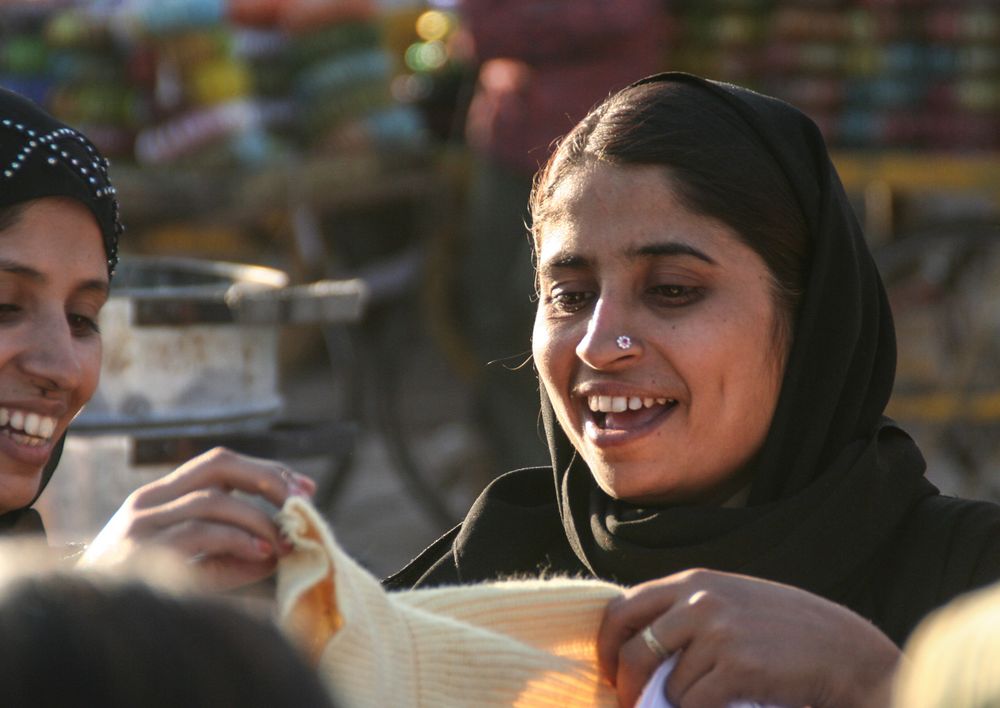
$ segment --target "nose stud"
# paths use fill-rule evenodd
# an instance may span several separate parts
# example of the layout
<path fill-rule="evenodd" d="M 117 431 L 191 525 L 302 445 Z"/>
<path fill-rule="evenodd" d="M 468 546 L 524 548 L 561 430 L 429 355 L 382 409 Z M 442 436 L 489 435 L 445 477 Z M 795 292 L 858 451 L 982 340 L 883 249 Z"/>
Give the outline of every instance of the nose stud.
<path fill-rule="evenodd" d="M 632 342 L 631 338 L 627 335 L 621 335 L 617 337 L 616 342 L 617 347 L 622 350 L 628 350 L 632 346 Z"/>

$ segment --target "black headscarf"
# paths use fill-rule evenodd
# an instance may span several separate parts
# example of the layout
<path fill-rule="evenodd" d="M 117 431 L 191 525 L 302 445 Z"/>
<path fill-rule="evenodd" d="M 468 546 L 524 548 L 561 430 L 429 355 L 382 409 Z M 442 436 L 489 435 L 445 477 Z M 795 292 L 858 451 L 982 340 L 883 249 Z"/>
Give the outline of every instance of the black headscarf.
<path fill-rule="evenodd" d="M 115 189 L 109 180 L 108 171 L 109 163 L 86 137 L 57 120 L 31 101 L 13 92 L 0 88 L 0 207 L 8 207 L 47 197 L 67 197 L 79 201 L 93 213 L 102 235 L 109 276 L 113 273 L 118 259 L 118 240 L 123 231 Z M 41 528 L 36 513 L 28 507 L 0 515 L 0 533 L 14 529 L 37 530 Z M 59 440 L 46 466 L 33 505 L 47 484 L 59 460 L 64 440 Z"/>
<path fill-rule="evenodd" d="M 692 567 L 704 566 L 787 582 L 827 596 L 842 596 L 919 499 L 937 490 L 923 478 L 924 462 L 914 442 L 882 414 L 892 390 L 896 355 L 894 330 L 887 297 L 860 228 L 814 122 L 786 103 L 744 89 L 671 72 L 639 82 L 683 82 L 705 89 L 718 103 L 718 110 L 732 112 L 749 127 L 784 173 L 805 218 L 810 242 L 811 262 L 780 395 L 767 438 L 753 464 L 751 493 L 745 508 L 691 507 L 643 508 L 610 499 L 599 489 L 583 462 L 574 456 L 543 393 L 543 416 L 553 458 L 562 524 L 575 555 L 595 575 L 633 583 Z"/>
<path fill-rule="evenodd" d="M 779 399 L 766 440 L 752 463 L 750 496 L 745 507 L 673 506 L 644 508 L 612 499 L 601 490 L 561 429 L 542 387 L 542 415 L 552 460 L 547 484 L 540 469 L 517 471 L 499 478 L 482 495 L 459 528 L 429 550 L 424 558 L 439 557 L 432 567 L 419 561 L 388 581 L 391 586 L 485 579 L 505 574 L 536 573 L 540 569 L 586 574 L 631 585 L 693 567 L 706 567 L 785 582 L 845 602 L 859 593 L 890 540 L 917 503 L 937 490 L 923 477 L 924 461 L 912 439 L 882 415 L 892 390 L 896 356 L 894 330 L 886 294 L 856 219 L 815 124 L 789 104 L 740 88 L 676 72 L 650 77 L 638 83 L 680 82 L 704 91 L 719 111 L 731 114 L 778 164 L 804 216 L 810 245 L 810 264 Z"/>

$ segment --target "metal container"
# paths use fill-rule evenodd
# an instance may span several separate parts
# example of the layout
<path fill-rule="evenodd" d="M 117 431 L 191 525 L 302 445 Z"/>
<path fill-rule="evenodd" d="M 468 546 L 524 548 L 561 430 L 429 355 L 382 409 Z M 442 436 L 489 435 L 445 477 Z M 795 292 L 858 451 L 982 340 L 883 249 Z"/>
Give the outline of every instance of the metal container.
<path fill-rule="evenodd" d="M 282 408 L 278 360 L 278 342 L 283 324 L 347 322 L 360 318 L 368 293 L 362 281 L 325 281 L 289 288 L 286 273 L 267 267 L 183 258 L 131 256 L 123 261 L 100 319 L 104 351 L 99 390 L 71 426 L 60 466 L 39 504 L 52 542 L 82 541 L 92 537 L 134 489 L 169 472 L 176 464 L 216 443 L 254 447 L 251 451 L 276 456 L 328 452 L 342 439 L 322 426 L 311 426 L 315 440 L 306 431 L 273 430 Z"/>

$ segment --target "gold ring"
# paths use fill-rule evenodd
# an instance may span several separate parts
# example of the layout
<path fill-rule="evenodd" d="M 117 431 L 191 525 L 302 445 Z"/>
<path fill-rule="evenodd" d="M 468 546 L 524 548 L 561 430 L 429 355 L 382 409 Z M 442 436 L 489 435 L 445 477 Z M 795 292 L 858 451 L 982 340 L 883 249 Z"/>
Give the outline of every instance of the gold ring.
<path fill-rule="evenodd" d="M 661 661 L 669 657 L 671 654 L 654 635 L 651 628 L 651 625 L 647 625 L 641 632 L 641 636 L 647 646 L 657 659 Z"/>

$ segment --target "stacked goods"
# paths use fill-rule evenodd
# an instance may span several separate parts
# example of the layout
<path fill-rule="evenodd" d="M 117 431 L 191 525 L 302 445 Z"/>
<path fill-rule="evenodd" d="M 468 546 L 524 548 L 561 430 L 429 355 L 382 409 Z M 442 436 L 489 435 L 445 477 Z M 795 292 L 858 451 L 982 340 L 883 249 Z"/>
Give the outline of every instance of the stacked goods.
<path fill-rule="evenodd" d="M 935 150 L 994 150 L 1000 148 L 1000 8 L 989 0 L 800 0 L 772 1 L 737 0 L 696 3 L 689 1 L 675 3 L 672 66 L 750 85 L 799 105 L 818 122 L 832 145 L 843 148 L 915 148 Z"/>
<path fill-rule="evenodd" d="M 70 123 L 83 127 L 110 155 L 131 157 L 141 164 L 256 165 L 307 155 L 419 144 L 423 134 L 417 111 L 394 100 L 389 86 L 401 63 L 382 45 L 382 13 L 373 0 L 108 0 L 104 2 L 46 3 L 26 0 L 5 6 L 0 32 L 0 83 L 32 96 Z"/>
<path fill-rule="evenodd" d="M 96 22 L 92 16 L 67 3 L 41 2 L 5 4 L 0 22 L 0 86 L 19 92 L 46 106 L 61 118 L 80 129 L 97 142 L 104 153 L 111 157 L 130 155 L 134 136 L 149 116 L 148 94 L 153 78 L 153 67 L 146 53 L 118 42 L 106 23 Z"/>

